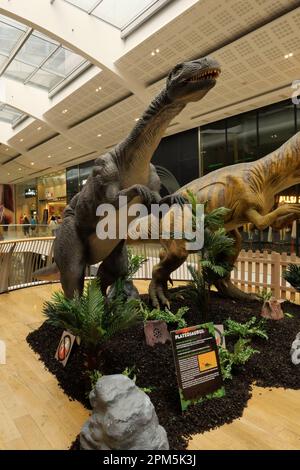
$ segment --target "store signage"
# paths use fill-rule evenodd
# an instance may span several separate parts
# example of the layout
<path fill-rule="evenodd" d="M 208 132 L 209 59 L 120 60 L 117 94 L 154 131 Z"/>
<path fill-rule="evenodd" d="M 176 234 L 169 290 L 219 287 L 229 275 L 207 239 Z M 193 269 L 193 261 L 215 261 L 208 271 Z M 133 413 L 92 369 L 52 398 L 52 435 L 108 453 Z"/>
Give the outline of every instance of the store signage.
<path fill-rule="evenodd" d="M 0 365 L 5 365 L 6 363 L 6 343 L 2 340 L 0 340 Z"/>
<path fill-rule="evenodd" d="M 73 345 L 75 341 L 76 337 L 69 332 L 68 331 L 64 331 L 60 340 L 58 347 L 56 351 L 55 358 L 56 359 L 65 367 L 69 358 Z"/>
<path fill-rule="evenodd" d="M 35 197 L 37 193 L 36 189 L 32 188 L 29 188 L 25 190 L 25 198 L 28 198 Z"/>
<path fill-rule="evenodd" d="M 300 203 L 300 196 L 280 196 L 279 199 L 279 203 L 289 203 L 291 204 Z"/>
<path fill-rule="evenodd" d="M 181 403 L 182 411 L 186 410 L 189 405 L 203 402 L 205 399 L 221 397 L 225 394 L 219 360 L 218 351 L 215 335 L 215 328 L 213 323 L 207 323 L 203 325 L 198 325 L 171 332 L 172 344 Z"/>

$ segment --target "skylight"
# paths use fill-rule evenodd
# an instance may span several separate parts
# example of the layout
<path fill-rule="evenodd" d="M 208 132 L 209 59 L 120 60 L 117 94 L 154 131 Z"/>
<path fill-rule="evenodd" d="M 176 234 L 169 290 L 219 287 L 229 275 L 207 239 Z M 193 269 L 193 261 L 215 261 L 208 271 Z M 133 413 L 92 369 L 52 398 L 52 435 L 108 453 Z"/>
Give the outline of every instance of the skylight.
<path fill-rule="evenodd" d="M 18 110 L 10 106 L 0 102 L 0 121 L 8 123 L 12 125 L 14 125 L 24 117 L 26 116 L 25 114 Z"/>
<path fill-rule="evenodd" d="M 161 8 L 172 0 L 132 0 L 128 1 L 124 0 L 64 0 L 67 2 L 83 10 L 89 14 L 109 23 L 123 31 L 128 27 L 130 23 L 136 21 L 140 24 Z"/>
<path fill-rule="evenodd" d="M 2 75 L 22 82 L 33 86 L 37 86 L 51 92 L 56 88 L 67 83 L 78 75 L 91 64 L 82 57 L 66 48 L 57 42 L 42 34 L 4 16 L 0 14 L 0 76 Z"/>

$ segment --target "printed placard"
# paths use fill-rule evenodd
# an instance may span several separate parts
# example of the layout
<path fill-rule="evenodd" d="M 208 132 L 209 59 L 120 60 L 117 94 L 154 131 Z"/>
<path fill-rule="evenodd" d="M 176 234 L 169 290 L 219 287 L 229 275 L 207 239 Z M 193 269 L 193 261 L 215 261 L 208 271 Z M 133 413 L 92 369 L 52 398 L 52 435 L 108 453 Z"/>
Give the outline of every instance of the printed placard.
<path fill-rule="evenodd" d="M 73 345 L 76 339 L 76 337 L 69 332 L 68 331 L 64 331 L 60 340 L 58 347 L 56 351 L 55 358 L 56 359 L 65 367 L 69 358 Z"/>
<path fill-rule="evenodd" d="M 199 403 L 206 399 L 221 397 L 225 394 L 222 377 L 215 335 L 215 329 L 213 323 L 207 323 L 204 325 L 198 325 L 191 327 L 185 328 L 171 332 L 172 343 L 181 403 L 182 411 L 186 410 L 189 405 Z"/>

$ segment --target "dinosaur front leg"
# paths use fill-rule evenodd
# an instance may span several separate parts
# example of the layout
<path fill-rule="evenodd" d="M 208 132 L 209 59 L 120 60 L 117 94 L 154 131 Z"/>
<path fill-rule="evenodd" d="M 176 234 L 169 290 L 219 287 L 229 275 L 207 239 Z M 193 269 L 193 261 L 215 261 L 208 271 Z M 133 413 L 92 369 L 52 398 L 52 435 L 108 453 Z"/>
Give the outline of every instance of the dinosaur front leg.
<path fill-rule="evenodd" d="M 300 205 L 294 204 L 283 204 L 274 210 L 269 213 L 265 215 L 261 215 L 257 210 L 252 208 L 247 211 L 246 215 L 249 221 L 255 225 L 259 230 L 263 230 L 268 227 L 276 224 L 276 221 L 281 219 L 281 221 L 288 219 L 288 216 L 293 220 L 300 218 Z M 285 217 L 285 219 L 281 218 Z"/>
<path fill-rule="evenodd" d="M 151 303 L 155 308 L 159 308 L 161 306 L 171 308 L 167 297 L 168 287 L 168 282 L 173 271 L 174 271 L 183 264 L 189 254 L 185 247 L 185 240 L 165 240 L 162 244 L 163 248 L 160 253 L 160 262 L 153 268 L 152 279 L 149 288 L 149 295 Z"/>

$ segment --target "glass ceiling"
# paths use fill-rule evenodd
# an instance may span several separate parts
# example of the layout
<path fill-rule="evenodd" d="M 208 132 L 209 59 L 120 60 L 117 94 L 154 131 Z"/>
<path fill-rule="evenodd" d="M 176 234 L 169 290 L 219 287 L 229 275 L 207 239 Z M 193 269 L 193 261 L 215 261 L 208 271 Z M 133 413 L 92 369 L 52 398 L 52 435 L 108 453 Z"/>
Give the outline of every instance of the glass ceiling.
<path fill-rule="evenodd" d="M 25 117 L 26 115 L 20 111 L 10 106 L 0 102 L 0 121 L 8 123 L 12 125 L 14 125 L 19 121 Z"/>
<path fill-rule="evenodd" d="M 168 3 L 160 0 L 64 0 L 69 3 L 78 7 L 90 14 L 103 20 L 122 30 L 132 21 L 145 13 L 147 16 L 147 10 L 151 7 L 156 4 L 160 7 L 162 3 Z"/>
<path fill-rule="evenodd" d="M 55 88 L 70 81 L 78 75 L 90 65 L 90 62 L 46 36 L 34 30 L 31 30 L 21 23 L 12 20 L 0 14 L 0 76 L 2 75 L 22 82 L 24 83 L 42 88 L 50 92 Z"/>

